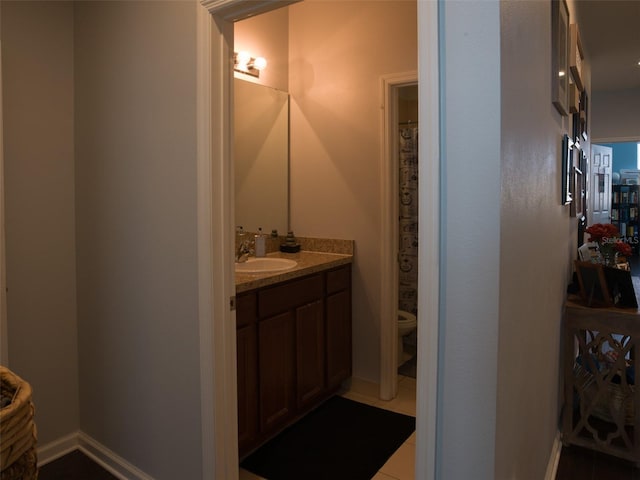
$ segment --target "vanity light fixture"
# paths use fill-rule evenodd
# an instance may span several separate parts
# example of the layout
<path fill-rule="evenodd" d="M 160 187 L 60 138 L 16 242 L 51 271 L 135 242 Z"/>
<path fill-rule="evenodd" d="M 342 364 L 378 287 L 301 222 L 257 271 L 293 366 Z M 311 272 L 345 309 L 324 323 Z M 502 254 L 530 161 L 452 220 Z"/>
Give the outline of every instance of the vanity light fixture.
<path fill-rule="evenodd" d="M 267 65 L 267 60 L 263 57 L 253 57 L 250 53 L 243 51 L 239 52 L 234 52 L 234 71 L 253 76 L 259 79 L 260 71 L 265 69 Z"/>

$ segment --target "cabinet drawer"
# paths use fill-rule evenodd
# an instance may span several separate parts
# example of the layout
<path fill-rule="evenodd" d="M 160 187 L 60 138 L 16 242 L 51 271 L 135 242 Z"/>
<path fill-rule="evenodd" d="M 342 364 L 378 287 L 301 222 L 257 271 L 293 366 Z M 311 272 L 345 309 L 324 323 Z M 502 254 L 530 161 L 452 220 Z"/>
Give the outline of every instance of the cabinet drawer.
<path fill-rule="evenodd" d="M 327 293 L 331 293 L 349 288 L 350 288 L 351 284 L 351 269 L 349 265 L 327 272 Z"/>
<path fill-rule="evenodd" d="M 266 289 L 260 291 L 258 300 L 259 316 L 263 318 L 303 305 L 323 297 L 323 277 L 319 274 Z"/>
<path fill-rule="evenodd" d="M 252 292 L 237 296 L 236 301 L 236 327 L 239 328 L 246 326 L 254 322 L 257 317 L 257 296 L 255 292 Z"/>

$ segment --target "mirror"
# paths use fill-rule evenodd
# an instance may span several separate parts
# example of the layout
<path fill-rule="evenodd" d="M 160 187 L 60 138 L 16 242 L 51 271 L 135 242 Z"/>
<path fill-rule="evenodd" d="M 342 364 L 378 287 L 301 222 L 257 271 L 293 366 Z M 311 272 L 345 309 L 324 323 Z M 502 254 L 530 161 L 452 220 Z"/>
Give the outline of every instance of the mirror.
<path fill-rule="evenodd" d="M 267 235 L 275 228 L 281 236 L 288 231 L 289 205 L 289 97 L 288 93 L 266 86 L 234 78 L 234 132 L 235 200 L 235 225 L 243 227 L 245 231 L 256 232 L 260 226 Z"/>

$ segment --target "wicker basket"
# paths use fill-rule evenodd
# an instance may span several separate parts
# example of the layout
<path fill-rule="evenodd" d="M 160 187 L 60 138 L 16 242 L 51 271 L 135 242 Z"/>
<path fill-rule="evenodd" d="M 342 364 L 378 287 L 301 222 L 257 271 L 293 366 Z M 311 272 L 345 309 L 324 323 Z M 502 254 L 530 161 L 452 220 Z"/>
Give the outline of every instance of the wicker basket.
<path fill-rule="evenodd" d="M 32 390 L 29 384 L 5 367 L 0 366 L 1 393 L 3 397 L 12 399 L 10 403 L 0 410 L 0 436 L 2 440 L 0 444 L 0 480 L 37 480 L 36 429 L 34 421 L 34 406 L 32 400 Z"/>

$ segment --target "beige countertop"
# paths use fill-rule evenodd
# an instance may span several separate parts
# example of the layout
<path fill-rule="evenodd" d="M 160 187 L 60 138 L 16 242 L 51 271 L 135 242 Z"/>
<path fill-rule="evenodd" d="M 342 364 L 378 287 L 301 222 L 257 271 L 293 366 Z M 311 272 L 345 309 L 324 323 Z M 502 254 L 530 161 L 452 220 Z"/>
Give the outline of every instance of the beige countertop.
<path fill-rule="evenodd" d="M 269 253 L 267 257 L 294 259 L 297 263 L 296 267 L 282 272 L 255 274 L 239 273 L 235 273 L 236 293 L 240 293 L 262 287 L 278 283 L 321 271 L 341 265 L 352 263 L 353 255 L 349 254 L 342 254 L 308 251 L 301 251 L 297 253 L 289 253 L 277 252 Z"/>

